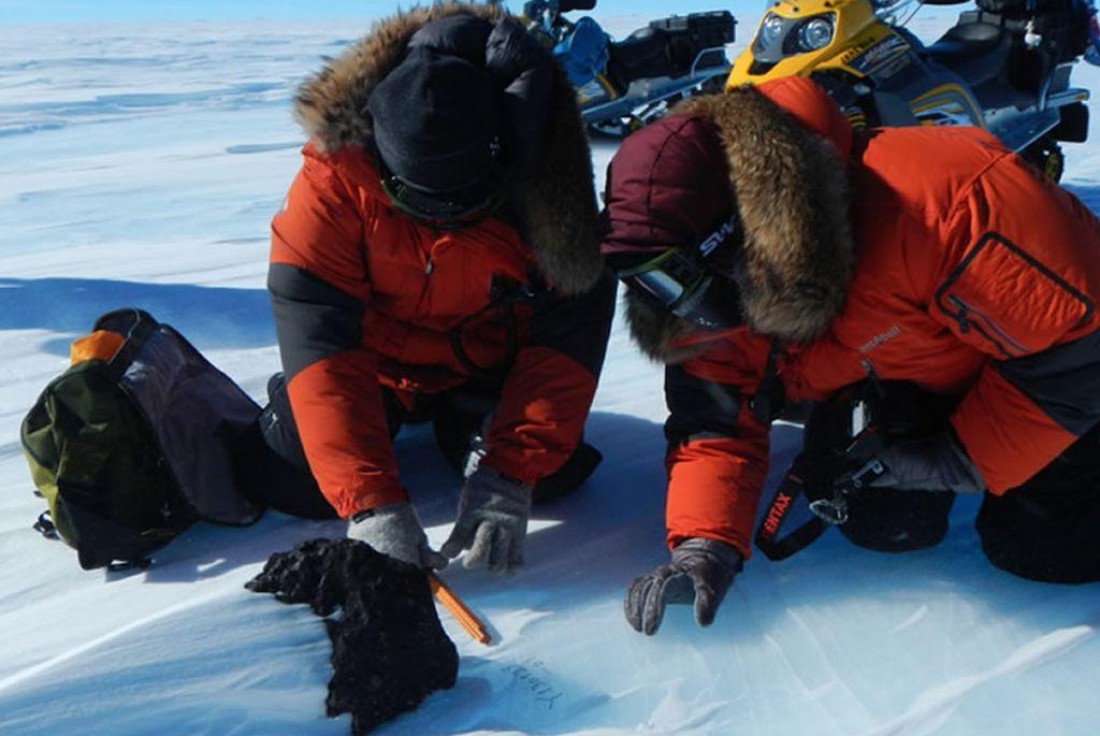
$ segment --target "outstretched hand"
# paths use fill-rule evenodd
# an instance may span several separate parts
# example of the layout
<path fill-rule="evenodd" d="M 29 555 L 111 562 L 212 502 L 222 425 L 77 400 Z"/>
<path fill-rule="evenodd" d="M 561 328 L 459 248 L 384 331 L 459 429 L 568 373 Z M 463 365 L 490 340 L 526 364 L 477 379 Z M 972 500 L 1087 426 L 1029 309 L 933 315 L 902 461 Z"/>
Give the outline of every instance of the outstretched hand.
<path fill-rule="evenodd" d="M 468 478 L 461 493 L 455 525 L 450 536 L 441 547 L 441 552 L 452 559 L 464 550 L 468 550 L 463 563 L 466 568 L 486 568 L 494 572 L 505 572 L 520 567 L 524 561 L 524 545 L 532 498 L 532 488 L 487 467 L 481 467 Z"/>
<path fill-rule="evenodd" d="M 657 631 L 662 621 L 666 604 L 694 604 L 695 619 L 700 626 L 709 626 L 713 621 L 720 604 L 742 565 L 741 555 L 731 546 L 719 541 L 702 538 L 689 538 L 672 550 L 670 563 L 659 566 L 650 574 L 637 578 L 628 589 L 624 602 L 624 610 L 627 620 L 636 631 L 651 635 Z"/>

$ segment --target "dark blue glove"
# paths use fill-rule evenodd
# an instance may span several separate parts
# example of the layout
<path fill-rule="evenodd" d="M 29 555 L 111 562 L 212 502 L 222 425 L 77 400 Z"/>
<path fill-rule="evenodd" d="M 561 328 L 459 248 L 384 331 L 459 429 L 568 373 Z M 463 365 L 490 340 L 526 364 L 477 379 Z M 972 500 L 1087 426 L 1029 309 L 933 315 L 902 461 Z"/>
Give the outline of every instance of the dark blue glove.
<path fill-rule="evenodd" d="M 735 576 L 742 569 L 742 557 L 732 546 L 719 541 L 703 538 L 689 538 L 672 550 L 670 563 L 658 567 L 654 572 L 636 579 L 628 589 L 624 602 L 624 609 L 627 620 L 634 629 L 647 635 L 653 635 L 661 625 L 666 604 L 688 604 L 694 602 L 695 619 L 700 626 L 709 626 L 713 621 L 718 608 Z"/>

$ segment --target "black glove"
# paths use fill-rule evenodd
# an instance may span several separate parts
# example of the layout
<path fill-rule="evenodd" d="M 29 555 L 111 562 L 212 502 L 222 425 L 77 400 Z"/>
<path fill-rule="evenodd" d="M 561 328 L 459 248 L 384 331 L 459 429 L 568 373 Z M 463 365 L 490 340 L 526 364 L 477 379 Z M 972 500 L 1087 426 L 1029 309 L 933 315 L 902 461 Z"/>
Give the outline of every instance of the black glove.
<path fill-rule="evenodd" d="M 634 629 L 647 635 L 653 635 L 660 626 L 666 605 L 694 603 L 695 618 L 700 626 L 709 626 L 713 621 L 718 608 L 735 576 L 742 569 L 742 556 L 732 546 L 719 541 L 703 538 L 688 538 L 671 552 L 671 562 L 657 568 L 654 572 L 636 579 L 628 589 L 624 602 L 626 619 Z"/>
<path fill-rule="evenodd" d="M 979 493 L 985 490 L 985 484 L 979 472 L 949 431 L 926 437 L 895 442 L 877 455 L 886 472 L 869 484 L 874 487 L 902 490 L 915 490 L 966 493 Z"/>

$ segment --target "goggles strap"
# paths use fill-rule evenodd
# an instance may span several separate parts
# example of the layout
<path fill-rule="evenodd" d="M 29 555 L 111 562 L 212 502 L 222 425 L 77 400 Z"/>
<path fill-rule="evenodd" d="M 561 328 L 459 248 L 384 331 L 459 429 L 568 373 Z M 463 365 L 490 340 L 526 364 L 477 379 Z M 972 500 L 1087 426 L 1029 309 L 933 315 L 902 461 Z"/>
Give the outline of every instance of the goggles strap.
<path fill-rule="evenodd" d="M 425 211 L 410 204 L 410 194 L 415 192 L 425 199 L 442 198 L 440 193 L 419 191 L 392 171 L 385 163 L 381 155 L 375 146 L 375 158 L 378 165 L 380 185 L 391 202 L 400 212 L 420 222 L 443 229 L 455 229 L 487 217 L 499 209 L 504 204 L 508 187 L 506 178 L 501 169 L 488 175 L 499 180 L 491 195 L 472 205 L 449 212 L 433 212 Z"/>

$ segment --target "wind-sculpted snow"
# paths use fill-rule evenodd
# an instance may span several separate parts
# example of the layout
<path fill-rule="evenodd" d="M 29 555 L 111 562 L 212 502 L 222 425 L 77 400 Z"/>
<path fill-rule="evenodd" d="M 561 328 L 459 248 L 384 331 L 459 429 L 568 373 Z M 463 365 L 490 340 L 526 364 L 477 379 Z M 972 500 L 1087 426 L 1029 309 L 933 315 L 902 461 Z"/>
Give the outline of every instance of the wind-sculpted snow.
<path fill-rule="evenodd" d="M 341 536 L 341 524 L 299 521 L 272 512 L 246 530 L 197 525 L 167 547 L 149 570 L 119 576 L 79 570 L 73 550 L 42 538 L 29 527 L 40 511 L 18 443 L 18 424 L 45 383 L 65 367 L 69 342 L 107 309 L 134 303 L 174 326 L 258 400 L 279 362 L 265 289 L 268 225 L 299 165 L 302 136 L 289 115 L 294 85 L 371 24 L 368 17 L 358 27 L 347 22 L 199 23 L 123 26 L 0 26 L 0 485 L 0 736 L 339 736 L 349 733 L 349 719 L 324 717 L 330 646 L 321 621 L 303 607 L 277 606 L 243 589 L 271 554 L 312 538 Z M 488 624 L 494 644 L 477 645 L 442 608 L 439 617 L 461 655 L 457 683 L 375 731 L 379 734 L 648 734 L 766 736 L 1091 736 L 1100 731 L 1095 668 L 1100 658 L 1100 589 L 1096 587 L 1030 584 L 997 571 L 983 558 L 972 526 L 977 499 L 956 502 L 946 540 L 934 549 L 891 557 L 853 548 L 834 532 L 785 563 L 750 559 L 709 630 L 698 629 L 686 607 L 669 611 L 657 637 L 639 636 L 624 621 L 621 595 L 631 579 L 665 560 L 662 371 L 639 354 L 617 322 L 586 437 L 606 458 L 588 483 L 573 496 L 535 510 L 523 572 L 499 579 L 453 566 L 440 574 Z M 401 473 L 436 546 L 450 533 L 459 483 L 435 450 L 430 430 L 411 428 L 396 441 Z M 1066 144 L 1067 188 L 1100 212 L 1100 136 L 1084 145 Z M 618 37 L 677 5 L 600 0 Z M 772 485 L 795 451 L 799 430 L 781 425 L 773 430 Z M 932 41 L 961 7 L 923 8 L 916 31 Z M 748 42 L 762 6 L 737 1 L 738 49 Z M 614 144 L 599 140 L 592 155 L 599 186 Z M 1077 84 L 1100 91 L 1098 69 L 1077 67 Z M 369 14 L 391 3 L 368 2 Z"/>

